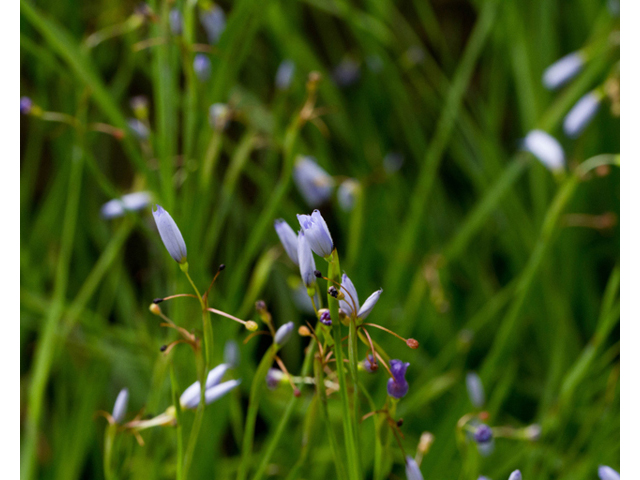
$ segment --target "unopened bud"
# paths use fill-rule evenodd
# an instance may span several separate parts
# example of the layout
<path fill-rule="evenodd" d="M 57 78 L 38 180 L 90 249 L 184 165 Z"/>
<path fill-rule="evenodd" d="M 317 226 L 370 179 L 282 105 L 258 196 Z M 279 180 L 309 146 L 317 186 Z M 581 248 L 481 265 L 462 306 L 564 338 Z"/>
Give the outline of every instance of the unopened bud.
<path fill-rule="evenodd" d="M 158 304 L 164 301 L 164 298 L 155 298 L 153 301 L 154 304 Z"/>
<path fill-rule="evenodd" d="M 419 343 L 417 340 L 410 338 L 406 340 L 406 344 L 412 349 L 416 349 L 419 347 Z"/>
<path fill-rule="evenodd" d="M 322 274 L 319 270 L 315 270 L 314 273 L 315 277 L 318 278 L 322 278 Z"/>
<path fill-rule="evenodd" d="M 433 442 L 434 442 L 435 438 L 430 432 L 423 432 L 420 438 L 418 449 L 422 454 L 426 454 L 428 451 Z"/>
<path fill-rule="evenodd" d="M 160 350 L 161 352 L 165 352 L 167 348 L 167 345 L 161 345 Z"/>
<path fill-rule="evenodd" d="M 260 313 L 266 311 L 266 303 L 262 300 L 258 300 L 257 302 L 256 300 L 255 306 L 256 310 Z"/>
<path fill-rule="evenodd" d="M 161 310 L 159 306 L 155 303 L 152 303 L 149 307 L 150 312 L 154 314 L 155 315 L 159 315 L 161 314 Z"/>
<path fill-rule="evenodd" d="M 245 323 L 245 325 L 246 329 L 252 332 L 257 330 L 258 328 L 258 324 L 255 322 L 250 320 Z"/>
<path fill-rule="evenodd" d="M 311 333 L 308 327 L 306 326 L 300 326 L 298 330 L 298 334 L 301 336 L 306 337 L 311 336 Z"/>

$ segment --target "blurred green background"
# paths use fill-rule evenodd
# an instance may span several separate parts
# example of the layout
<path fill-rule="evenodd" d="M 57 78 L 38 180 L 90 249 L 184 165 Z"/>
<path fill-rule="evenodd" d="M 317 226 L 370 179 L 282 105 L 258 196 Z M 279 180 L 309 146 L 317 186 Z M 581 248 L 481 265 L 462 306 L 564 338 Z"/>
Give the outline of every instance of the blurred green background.
<path fill-rule="evenodd" d="M 223 1 L 227 24 L 217 44 L 211 46 L 198 16 L 210 3 L 150 1 L 146 10 L 133 1 L 22 1 L 21 6 L 21 93 L 34 101 L 31 115 L 21 117 L 21 327 L 20 332 L 22 478 L 102 478 L 104 419 L 95 412 L 111 409 L 120 388 L 130 388 L 129 413 L 160 414 L 171 402 L 170 367 L 182 389 L 197 379 L 191 351 L 180 345 L 165 357 L 158 348 L 175 339 L 147 309 L 153 298 L 191 290 L 157 235 L 150 208 L 108 221 L 99 215 L 102 204 L 125 193 L 146 190 L 175 218 L 187 243 L 191 275 L 203 290 L 221 262 L 227 266 L 213 288 L 210 304 L 237 316 L 257 320 L 254 301 L 264 299 L 277 323 L 314 321 L 297 307 L 291 289 L 298 272 L 285 255 L 272 226 L 280 216 L 296 228 L 295 214 L 311 212 L 291 179 L 291 164 L 296 155 L 311 155 L 337 181 L 355 178 L 363 186 L 351 212 L 341 208 L 335 196 L 319 207 L 330 228 L 343 265 L 363 298 L 379 287 L 385 290 L 369 320 L 421 342 L 417 351 L 379 330 L 373 333 L 391 356 L 409 362 L 409 393 L 398 405 L 406 451 L 413 456 L 421 433 L 429 430 L 436 438 L 421 464 L 426 479 L 476 479 L 480 473 L 499 480 L 520 467 L 525 479 L 595 479 L 599 463 L 619 467 L 619 170 L 606 167 L 566 189 L 576 166 L 593 155 L 619 153 L 619 119 L 609 97 L 583 134 L 573 141 L 562 132 L 562 119 L 580 97 L 614 77 L 620 53 L 614 38 L 619 28 L 614 2 L 581 0 L 540 1 L 387 0 Z M 240 389 L 207 408 L 191 478 L 234 478 L 239 460 L 239 442 L 251 379 L 269 340 L 259 337 L 242 344 L 247 332 L 234 323 L 215 316 L 216 359 L 222 362 L 224 342 L 233 338 L 241 344 Z M 472 444 L 456 443 L 456 421 L 473 410 L 465 389 L 465 374 L 472 369 L 480 374 L 486 390 L 490 426 L 543 426 L 539 441 L 497 438 L 493 454 L 482 458 Z M 176 443 L 171 427 L 143 431 L 144 448 L 130 435 L 118 436 L 113 463 L 120 478 L 174 478 Z M 303 418 L 313 393 L 306 389 L 266 473 L 285 478 L 301 454 Z M 566 150 L 567 173 L 556 177 L 531 155 L 519 151 L 521 139 L 533 128 L 543 128 L 558 139 Z M 586 46 L 590 57 L 582 72 L 562 89 L 548 92 L 541 83 L 543 71 L 558 58 Z M 282 386 L 261 403 L 254 452 L 258 461 L 293 393 Z M 300 478 L 334 478 L 332 458 L 321 426 L 314 433 Z M 181 299 L 161 305 L 175 322 L 197 332 L 201 323 L 197 304 Z M 139 141 L 125 122 L 135 116 L 129 101 L 140 94 L 148 98 L 149 139 Z M 308 97 L 306 81 L 311 71 L 320 72 L 314 121 L 301 125 L 296 118 Z M 234 116 L 226 130 L 216 132 L 207 121 L 210 104 L 229 103 Z M 294 374 L 299 373 L 306 340 L 296 336 L 283 351 L 283 360 Z M 291 86 L 282 91 L 273 84 L 278 65 L 287 58 L 296 64 Z M 381 371 L 364 379 L 378 405 L 386 396 L 386 378 Z M 199 82 L 192 68 L 196 51 L 211 59 L 211 78 Z M 362 423 L 366 470 L 371 476 L 372 424 Z M 169 32 L 169 9 L 177 7 L 186 21 L 181 36 Z M 401 452 L 396 447 L 392 478 L 405 478 Z M 341 420 L 337 400 L 330 400 L 330 414 L 337 427 Z M 345 61 L 355 75 L 344 86 Z M 210 175 L 201 175 L 208 158 L 214 158 Z M 390 169 L 388 153 L 404 160 Z"/>

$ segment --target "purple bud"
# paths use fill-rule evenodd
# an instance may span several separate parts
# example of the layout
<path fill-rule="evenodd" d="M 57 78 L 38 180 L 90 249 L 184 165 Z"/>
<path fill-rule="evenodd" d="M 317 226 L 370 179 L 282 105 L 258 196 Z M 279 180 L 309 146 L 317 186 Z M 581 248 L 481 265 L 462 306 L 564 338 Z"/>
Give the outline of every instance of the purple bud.
<path fill-rule="evenodd" d="M 32 100 L 28 97 L 25 96 L 20 98 L 20 113 L 24 115 L 30 114 L 33 103 L 32 105 Z"/>
<path fill-rule="evenodd" d="M 214 5 L 213 8 L 200 10 L 200 21 L 206 32 L 210 44 L 217 44 L 226 26 L 226 17 L 224 12 L 218 5 Z"/>
<path fill-rule="evenodd" d="M 335 68 L 332 74 L 334 82 L 340 87 L 347 87 L 353 85 L 359 80 L 360 74 L 360 68 L 358 63 L 349 58 L 344 58 Z"/>
<path fill-rule="evenodd" d="M 376 372 L 378 368 L 374 358 L 372 354 L 367 355 L 367 356 L 363 362 L 363 366 L 367 372 L 371 373 L 375 373 Z M 375 369 L 374 367 L 375 364 Z"/>
<path fill-rule="evenodd" d="M 276 73 L 275 83 L 278 90 L 285 90 L 289 88 L 295 72 L 295 65 L 293 61 L 289 60 L 285 60 L 280 63 Z"/>
<path fill-rule="evenodd" d="M 275 390 L 284 376 L 282 370 L 272 368 L 268 370 L 266 377 L 266 381 L 267 387 L 271 390 Z"/>
<path fill-rule="evenodd" d="M 320 314 L 319 319 L 321 323 L 327 326 L 331 326 L 332 322 L 329 310 L 327 309 L 323 309 L 319 312 Z"/>
<path fill-rule="evenodd" d="M 274 341 L 278 346 L 283 346 L 291 337 L 293 333 L 294 327 L 294 322 L 289 322 L 279 327 L 275 334 Z"/>
<path fill-rule="evenodd" d="M 407 368 L 411 364 L 402 362 L 401 360 L 394 359 L 390 361 L 390 369 L 393 377 L 388 380 L 387 389 L 389 395 L 398 399 L 403 397 L 407 394 L 409 386 L 405 378 Z"/>
<path fill-rule="evenodd" d="M 474 439 L 477 443 L 481 444 L 490 442 L 493 436 L 491 428 L 485 424 L 481 424 L 474 433 Z"/>
<path fill-rule="evenodd" d="M 514 470 L 509 477 L 509 480 L 522 480 L 522 475 L 520 471 L 521 470 Z"/>
<path fill-rule="evenodd" d="M 201 54 L 196 54 L 194 60 L 194 70 L 198 79 L 202 82 L 208 81 L 211 73 L 211 64 L 210 60 L 207 55 Z"/>
<path fill-rule="evenodd" d="M 170 28 L 172 34 L 177 36 L 182 33 L 183 23 L 183 18 L 181 13 L 179 9 L 173 8 L 170 12 L 169 16 L 169 20 Z"/>

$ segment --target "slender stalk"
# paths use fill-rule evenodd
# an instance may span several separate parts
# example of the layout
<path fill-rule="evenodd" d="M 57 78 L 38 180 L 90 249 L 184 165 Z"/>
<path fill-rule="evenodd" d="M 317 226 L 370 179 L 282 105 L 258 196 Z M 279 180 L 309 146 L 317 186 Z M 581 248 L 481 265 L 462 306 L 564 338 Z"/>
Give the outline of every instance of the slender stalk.
<path fill-rule="evenodd" d="M 253 480 L 261 480 L 264 475 L 269 462 L 277 446 L 296 405 L 300 399 L 300 397 L 292 396 L 271 440 L 263 456 Z M 310 370 L 316 350 L 316 342 L 312 341 L 308 348 L 305 359 L 303 364 L 301 376 L 305 377 L 309 375 Z"/>
<path fill-rule="evenodd" d="M 260 397 L 264 388 L 266 375 L 273 362 L 278 349 L 278 345 L 274 343 L 265 354 L 262 359 L 254 376 L 251 388 L 248 408 L 242 447 L 242 455 L 238 472 L 237 480 L 244 480 L 247 476 L 250 457 L 252 452 L 255 429 L 255 425 L 258 412 Z"/>
<path fill-rule="evenodd" d="M 337 299 L 328 295 L 328 301 L 332 322 L 332 331 L 335 344 L 334 349 L 336 361 L 336 368 L 338 375 L 344 425 L 344 434 L 347 453 L 347 460 L 349 476 L 352 480 L 360 479 L 359 466 L 359 460 L 360 456 L 357 450 L 354 432 L 354 418 L 352 418 L 353 412 L 349 406 L 348 392 L 345 375 L 345 369 L 341 344 L 342 340 L 341 321 L 339 317 L 339 304 Z M 338 254 L 334 249 L 329 264 L 329 278 L 336 282 L 340 282 L 340 268 Z"/>
<path fill-rule="evenodd" d="M 113 473 L 112 466 L 112 458 L 113 446 L 116 432 L 117 424 L 109 424 L 105 432 L 104 445 L 104 466 L 103 464 L 105 479 L 108 480 L 112 480 L 115 478 Z"/>

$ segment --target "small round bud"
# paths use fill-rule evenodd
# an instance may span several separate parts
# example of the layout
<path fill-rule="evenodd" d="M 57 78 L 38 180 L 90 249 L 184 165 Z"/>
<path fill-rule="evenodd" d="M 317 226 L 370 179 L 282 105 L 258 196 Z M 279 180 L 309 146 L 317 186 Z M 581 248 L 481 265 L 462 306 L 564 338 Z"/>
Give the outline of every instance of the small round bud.
<path fill-rule="evenodd" d="M 295 397 L 300 397 L 301 393 L 299 389 L 297 387 L 293 392 Z"/>
<path fill-rule="evenodd" d="M 255 332 L 258 328 L 258 324 L 255 322 L 250 320 L 245 323 L 245 325 L 246 329 L 253 332 L 254 330 Z"/>
<path fill-rule="evenodd" d="M 165 352 L 167 348 L 167 345 L 161 345 L 160 350 L 161 352 Z"/>
<path fill-rule="evenodd" d="M 154 314 L 155 315 L 159 315 L 161 314 L 161 310 L 159 306 L 155 303 L 152 303 L 149 307 L 150 312 Z"/>
<path fill-rule="evenodd" d="M 478 427 L 474 433 L 474 439 L 477 443 L 481 444 L 490 442 L 493 437 L 492 431 L 490 427 L 484 424 L 483 424 L 478 426 Z"/>
<path fill-rule="evenodd" d="M 410 338 L 406 340 L 406 344 L 412 349 L 416 349 L 419 347 L 419 343 L 417 340 Z"/>
<path fill-rule="evenodd" d="M 398 419 L 396 423 L 398 427 L 402 427 L 404 422 L 405 421 L 401 418 L 399 419 Z"/>
<path fill-rule="evenodd" d="M 226 265 L 224 264 L 220 264 L 219 269 L 217 270 L 222 271 L 226 268 Z"/>
<path fill-rule="evenodd" d="M 258 312 L 261 312 L 266 311 L 266 304 L 263 300 L 259 300 L 255 302 L 255 307 Z"/>
<path fill-rule="evenodd" d="M 316 278 L 322 278 L 322 273 L 318 270 L 314 270 L 314 274 Z"/>
<path fill-rule="evenodd" d="M 338 298 L 338 289 L 334 286 L 330 286 L 328 290 L 328 294 L 335 298 Z"/>
<path fill-rule="evenodd" d="M 158 304 L 164 301 L 164 298 L 155 298 L 153 301 L 154 304 Z"/>
<path fill-rule="evenodd" d="M 306 337 L 311 336 L 311 333 L 308 327 L 306 326 L 300 326 L 298 330 L 298 334 L 301 336 Z"/>

